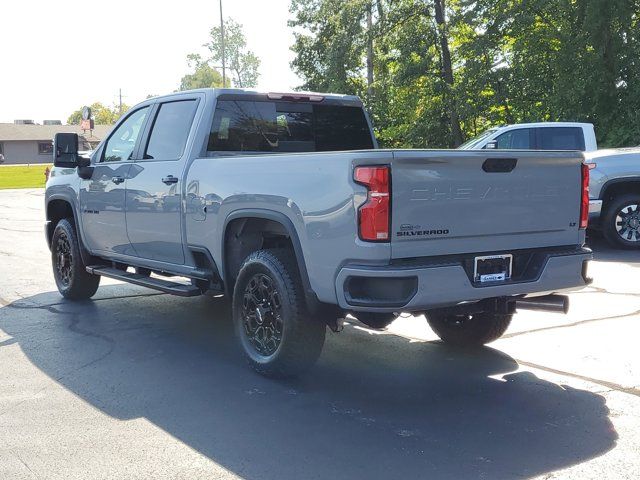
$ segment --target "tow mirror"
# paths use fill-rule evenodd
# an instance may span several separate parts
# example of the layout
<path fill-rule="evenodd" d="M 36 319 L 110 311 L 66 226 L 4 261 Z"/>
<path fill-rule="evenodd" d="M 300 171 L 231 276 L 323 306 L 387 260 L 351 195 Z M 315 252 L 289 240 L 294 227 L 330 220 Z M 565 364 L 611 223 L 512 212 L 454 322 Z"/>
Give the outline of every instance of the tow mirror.
<path fill-rule="evenodd" d="M 487 149 L 496 149 L 498 148 L 498 144 L 497 140 L 491 140 L 486 144 L 484 148 Z"/>
<path fill-rule="evenodd" d="M 59 167 L 73 168 L 78 166 L 78 135 L 74 133 L 57 133 L 54 138 L 54 146 L 53 150 L 54 160 L 54 166 Z"/>

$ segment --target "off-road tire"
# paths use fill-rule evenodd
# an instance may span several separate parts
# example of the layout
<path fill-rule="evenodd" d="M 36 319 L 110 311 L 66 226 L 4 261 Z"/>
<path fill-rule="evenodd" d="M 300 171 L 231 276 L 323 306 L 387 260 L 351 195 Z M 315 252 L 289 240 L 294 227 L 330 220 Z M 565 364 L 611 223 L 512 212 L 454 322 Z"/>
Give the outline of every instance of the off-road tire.
<path fill-rule="evenodd" d="M 255 252 L 248 256 L 241 266 L 234 289 L 232 306 L 234 329 L 242 350 L 250 366 L 260 374 L 272 377 L 286 377 L 298 375 L 311 367 L 320 355 L 325 340 L 326 324 L 314 319 L 308 314 L 299 273 L 293 252 L 286 249 L 270 249 Z M 264 323 L 262 333 L 267 336 L 264 325 L 277 323 L 280 327 L 280 339 L 276 343 L 277 332 L 269 336 L 272 353 L 263 345 L 262 337 L 256 340 L 256 330 L 251 327 L 257 323 L 257 319 Z M 273 295 L 258 295 L 270 299 L 264 313 L 258 314 L 256 305 L 265 305 L 265 302 L 255 302 L 256 296 L 251 293 L 260 288 L 261 282 L 266 282 L 267 286 L 264 291 L 271 289 L 277 293 Z M 246 315 L 246 312 L 255 311 L 254 315 Z M 270 327 L 269 333 L 278 330 Z"/>
<path fill-rule="evenodd" d="M 498 314 L 485 312 L 471 315 L 459 315 L 445 314 L 438 312 L 427 312 L 426 316 L 429 324 L 432 329 L 444 343 L 452 346 L 469 348 L 482 346 L 499 338 L 503 335 L 509 326 L 513 316 L 512 314 Z"/>
<path fill-rule="evenodd" d="M 80 245 L 74 224 L 73 219 L 61 219 L 56 226 L 52 238 L 51 247 L 52 263 L 54 278 L 58 289 L 62 296 L 71 300 L 79 300 L 91 298 L 99 288 L 100 276 L 89 274 L 86 270 L 80 251 Z"/>
<path fill-rule="evenodd" d="M 640 206 L 640 194 L 636 193 L 630 193 L 615 197 L 607 203 L 602 219 L 601 226 L 603 235 L 609 244 L 617 248 L 634 249 L 640 249 L 640 241 L 629 241 L 621 237 L 617 230 L 617 217 L 620 211 L 629 205 L 633 205 Z M 636 238 L 634 234 L 634 239 Z"/>

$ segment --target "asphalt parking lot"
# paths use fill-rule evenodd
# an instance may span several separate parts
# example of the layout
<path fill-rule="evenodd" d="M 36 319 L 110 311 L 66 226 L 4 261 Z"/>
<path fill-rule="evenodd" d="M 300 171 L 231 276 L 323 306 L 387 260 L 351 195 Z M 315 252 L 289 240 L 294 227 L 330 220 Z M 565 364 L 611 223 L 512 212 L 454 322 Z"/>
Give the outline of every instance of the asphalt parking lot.
<path fill-rule="evenodd" d="M 640 253 L 611 250 L 599 239 L 592 241 L 596 259 L 590 269 L 594 286 L 571 295 L 571 314 L 519 313 L 504 338 L 475 353 L 454 352 L 438 343 L 423 318 L 400 318 L 383 334 L 350 324 L 340 334 L 329 334 L 321 359 L 313 370 L 295 381 L 265 380 L 245 367 L 233 339 L 229 310 L 223 301 L 211 298 L 182 299 L 106 280 L 92 301 L 74 304 L 63 300 L 56 291 L 43 232 L 43 190 L 8 190 L 0 192 L 0 479 L 241 478 L 251 480 L 326 479 L 511 478 L 632 479 L 640 478 Z"/>

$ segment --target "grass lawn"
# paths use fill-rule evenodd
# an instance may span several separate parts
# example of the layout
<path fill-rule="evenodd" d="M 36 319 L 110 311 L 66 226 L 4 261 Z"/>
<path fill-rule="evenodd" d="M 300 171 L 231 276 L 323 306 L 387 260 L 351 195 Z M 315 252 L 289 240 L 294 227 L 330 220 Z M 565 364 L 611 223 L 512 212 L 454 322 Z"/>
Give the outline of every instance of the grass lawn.
<path fill-rule="evenodd" d="M 43 188 L 45 184 L 45 177 L 44 173 L 47 166 L 51 167 L 51 165 L 43 164 L 33 164 L 29 166 L 23 165 L 0 166 L 0 189 L 29 188 Z"/>

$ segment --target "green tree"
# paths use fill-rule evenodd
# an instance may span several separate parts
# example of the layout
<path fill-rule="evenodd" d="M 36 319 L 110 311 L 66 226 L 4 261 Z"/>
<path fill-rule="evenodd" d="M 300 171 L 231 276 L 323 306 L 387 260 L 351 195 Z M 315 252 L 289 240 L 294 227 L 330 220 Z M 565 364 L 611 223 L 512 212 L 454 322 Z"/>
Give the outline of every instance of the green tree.
<path fill-rule="evenodd" d="M 194 68 L 194 72 L 186 75 L 182 77 L 179 89 L 182 90 L 187 90 L 201 88 L 221 88 L 223 85 L 223 81 L 222 76 L 219 71 L 211 67 L 207 62 L 202 60 L 201 56 L 197 54 L 190 54 L 188 57 L 188 61 L 189 67 Z"/>
<path fill-rule="evenodd" d="M 224 54 L 226 67 L 231 72 L 234 86 L 241 88 L 250 88 L 256 86 L 259 75 L 260 60 L 253 52 L 247 49 L 246 40 L 243 31 L 243 26 L 230 18 L 224 22 Z M 209 51 L 211 56 L 206 62 L 221 66 L 223 55 L 221 28 L 218 26 L 211 28 L 210 35 L 210 40 L 204 45 Z"/>
<path fill-rule="evenodd" d="M 241 88 L 256 87 L 259 75 L 260 61 L 257 56 L 246 48 L 246 41 L 241 25 L 231 19 L 224 21 L 224 50 L 225 64 L 228 74 L 225 87 L 235 86 Z M 182 77 L 179 89 L 183 90 L 212 87 L 216 88 L 223 87 L 223 79 L 221 74 L 222 56 L 222 50 L 221 31 L 220 27 L 213 27 L 210 32 L 210 39 L 204 46 L 209 50 L 209 56 L 205 59 L 199 54 L 191 54 L 187 56 L 188 67 L 193 68 L 193 72 Z"/>
<path fill-rule="evenodd" d="M 455 92 L 455 77 L 445 5 L 442 0 L 355 0 L 348 2 L 336 0 L 321 0 L 314 2 L 293 0 L 290 9 L 295 18 L 289 23 L 294 29 L 295 42 L 292 48 L 297 55 L 291 65 L 306 82 L 300 87 L 305 89 L 351 93 L 363 96 L 372 115 L 379 139 L 386 146 L 454 146 L 463 141 Z M 430 101 L 425 101 L 428 94 Z"/>
<path fill-rule="evenodd" d="M 99 102 L 95 102 L 90 106 L 94 123 L 100 125 L 110 125 L 115 123 L 119 119 L 121 115 L 128 111 L 130 107 L 124 104 L 122 105 L 122 109 L 120 109 L 119 105 L 113 105 L 112 107 L 108 107 Z M 79 125 L 82 119 L 82 107 L 70 114 L 67 120 L 67 124 L 72 125 Z"/>
<path fill-rule="evenodd" d="M 594 122 L 602 146 L 640 145 L 640 8 L 640 0 L 312 0 L 292 0 L 290 7 L 295 38 L 293 68 L 304 81 L 300 88 L 358 94 L 362 96 L 373 119 L 377 135 L 384 146 L 435 147 L 454 146 L 492 125 L 528 121 L 578 120 Z"/>

